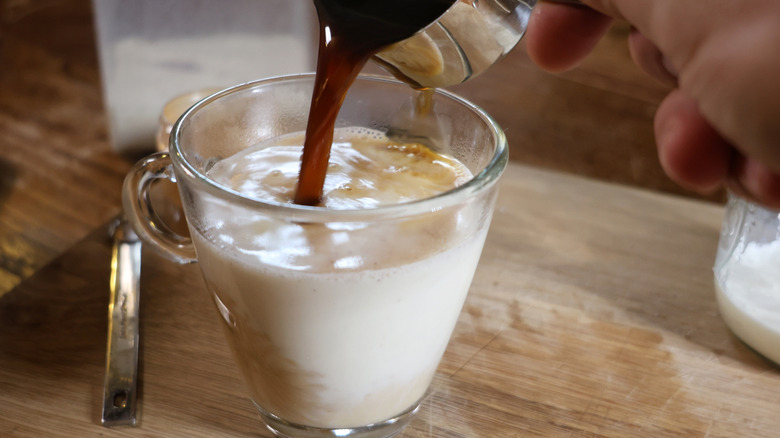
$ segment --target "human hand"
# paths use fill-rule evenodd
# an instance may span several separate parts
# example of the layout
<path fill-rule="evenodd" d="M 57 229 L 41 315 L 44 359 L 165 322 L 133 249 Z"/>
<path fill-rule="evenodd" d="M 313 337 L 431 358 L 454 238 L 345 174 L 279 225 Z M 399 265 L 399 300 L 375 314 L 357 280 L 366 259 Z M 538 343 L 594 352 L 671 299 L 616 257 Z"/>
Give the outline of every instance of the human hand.
<path fill-rule="evenodd" d="M 680 185 L 705 194 L 724 184 L 734 192 L 767 206 L 780 208 L 780 49 L 780 3 L 776 0 L 725 0 L 714 2 L 703 0 L 582 0 L 589 8 L 542 2 L 535 8 L 525 39 L 529 56 L 542 68 L 556 73 L 574 67 L 589 53 L 608 29 L 613 19 L 627 20 L 633 27 L 628 41 L 632 58 L 644 71 L 657 79 L 675 86 L 659 107 L 655 116 L 655 130 L 660 162 L 668 175 Z"/>

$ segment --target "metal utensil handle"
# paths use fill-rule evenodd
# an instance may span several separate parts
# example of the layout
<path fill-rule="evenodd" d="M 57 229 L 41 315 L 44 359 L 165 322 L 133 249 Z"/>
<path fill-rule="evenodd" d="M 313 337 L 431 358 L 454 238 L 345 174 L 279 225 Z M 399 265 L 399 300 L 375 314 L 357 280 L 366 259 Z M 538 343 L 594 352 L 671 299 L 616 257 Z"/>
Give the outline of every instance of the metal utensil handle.
<path fill-rule="evenodd" d="M 141 242 L 127 221 L 121 218 L 113 233 L 112 265 L 110 282 L 111 296 L 108 316 L 109 320 L 107 354 L 104 387 L 104 398 L 101 423 L 105 426 L 136 425 L 136 390 L 139 337 L 139 309 L 141 254 Z"/>

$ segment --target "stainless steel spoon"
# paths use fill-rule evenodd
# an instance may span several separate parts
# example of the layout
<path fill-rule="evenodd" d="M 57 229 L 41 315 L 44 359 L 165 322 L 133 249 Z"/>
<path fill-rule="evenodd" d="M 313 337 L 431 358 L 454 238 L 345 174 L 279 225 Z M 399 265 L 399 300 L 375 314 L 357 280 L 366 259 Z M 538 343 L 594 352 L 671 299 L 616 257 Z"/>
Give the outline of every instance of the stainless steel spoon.
<path fill-rule="evenodd" d="M 136 425 L 136 415 L 137 370 L 139 345 L 139 313 L 141 254 L 141 242 L 127 221 L 122 216 L 112 224 L 111 234 L 113 241 L 111 268 L 108 337 L 102 416 L 103 426 Z"/>

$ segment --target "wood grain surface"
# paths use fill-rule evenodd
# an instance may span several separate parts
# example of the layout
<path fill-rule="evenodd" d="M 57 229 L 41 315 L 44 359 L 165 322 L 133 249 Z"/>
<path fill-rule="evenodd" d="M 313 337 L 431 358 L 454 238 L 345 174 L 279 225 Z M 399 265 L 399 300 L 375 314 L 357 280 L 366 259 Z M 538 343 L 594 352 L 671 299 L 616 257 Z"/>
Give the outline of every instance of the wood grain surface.
<path fill-rule="evenodd" d="M 95 38 L 89 1 L 27 0 L 0 0 L 0 294 L 7 291 L 100 225 L 119 213 L 121 200 L 120 193 L 121 182 L 132 161 L 113 152 L 108 142 L 95 47 Z"/>
<path fill-rule="evenodd" d="M 780 426 L 780 371 L 732 337 L 719 316 L 714 298 L 711 270 L 722 212 L 719 206 L 533 169 L 512 163 L 505 176 L 491 231 L 469 296 L 429 396 L 403 437 L 520 437 L 524 436 L 641 437 L 776 437 Z M 104 229 L 99 229 L 0 300 L 0 437 L 142 436 L 165 437 L 269 436 L 254 411 L 233 364 L 196 265 L 176 266 L 146 251 L 142 273 L 140 426 L 106 430 L 99 424 L 104 363 L 109 245 Z"/>

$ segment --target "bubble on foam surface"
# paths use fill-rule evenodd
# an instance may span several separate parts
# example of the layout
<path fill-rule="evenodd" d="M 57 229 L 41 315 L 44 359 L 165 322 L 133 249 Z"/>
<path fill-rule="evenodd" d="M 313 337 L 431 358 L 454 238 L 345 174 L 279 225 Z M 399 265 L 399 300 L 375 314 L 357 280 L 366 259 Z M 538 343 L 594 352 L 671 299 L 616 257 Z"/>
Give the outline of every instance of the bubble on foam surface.
<path fill-rule="evenodd" d="M 350 126 L 352 127 L 337 128 L 335 132 L 334 138 L 338 139 L 345 138 L 349 138 L 353 139 L 356 137 L 363 139 L 380 140 L 385 140 L 387 138 L 384 132 L 371 128 L 359 126 Z"/>

